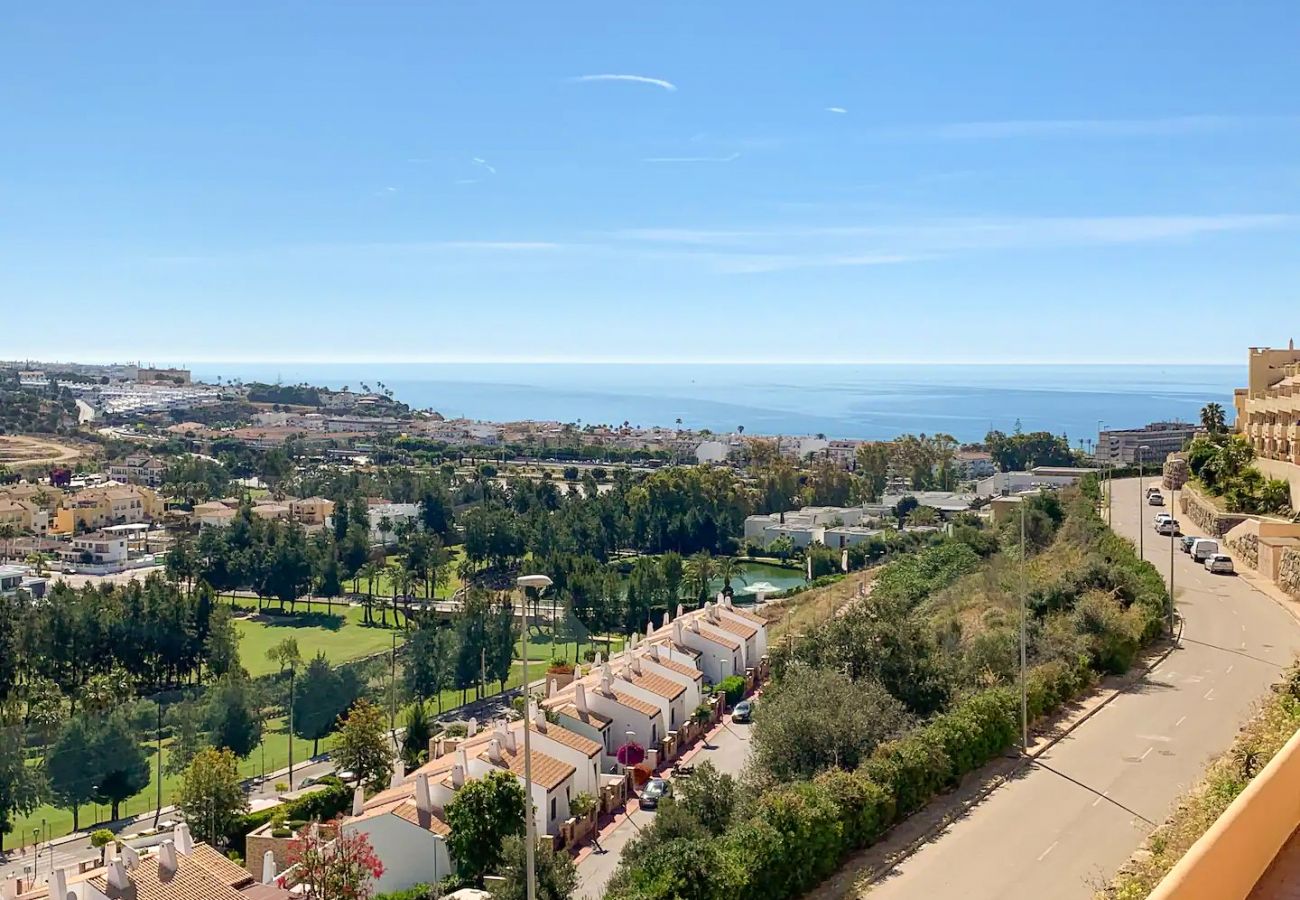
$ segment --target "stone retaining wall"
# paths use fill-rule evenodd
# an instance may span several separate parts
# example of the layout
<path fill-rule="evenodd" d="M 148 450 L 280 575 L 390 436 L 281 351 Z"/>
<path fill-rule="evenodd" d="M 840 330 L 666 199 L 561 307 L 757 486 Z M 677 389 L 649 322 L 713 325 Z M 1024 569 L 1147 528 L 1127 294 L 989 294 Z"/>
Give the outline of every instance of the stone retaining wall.
<path fill-rule="evenodd" d="M 1244 515 L 1222 513 L 1189 488 L 1185 488 L 1179 495 L 1179 502 L 1181 513 L 1193 522 L 1209 537 L 1221 538 L 1232 528 L 1245 519 Z"/>
<path fill-rule="evenodd" d="M 1300 550 L 1292 549 L 1287 549 L 1282 551 L 1278 577 L 1277 582 L 1284 592 L 1300 600 Z"/>
<path fill-rule="evenodd" d="M 1226 539 L 1224 542 L 1237 557 L 1242 562 L 1254 570 L 1258 570 L 1259 542 L 1258 534 L 1249 532 L 1236 539 Z"/>

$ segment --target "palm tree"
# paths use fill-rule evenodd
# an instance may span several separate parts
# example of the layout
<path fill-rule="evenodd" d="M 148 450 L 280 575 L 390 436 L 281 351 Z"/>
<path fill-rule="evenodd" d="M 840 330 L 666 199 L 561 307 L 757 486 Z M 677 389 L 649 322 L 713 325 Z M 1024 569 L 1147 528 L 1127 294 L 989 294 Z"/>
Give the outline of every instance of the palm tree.
<path fill-rule="evenodd" d="M 11 543 L 18 533 L 17 527 L 9 523 L 0 525 L 0 542 L 3 542 L 4 550 L 4 558 L 8 558 L 11 553 Z"/>
<path fill-rule="evenodd" d="M 1212 434 L 1222 433 L 1226 427 L 1226 421 L 1224 409 L 1220 403 L 1212 402 L 1205 405 L 1200 412 L 1200 420 L 1203 427 Z"/>
<path fill-rule="evenodd" d="M 384 546 L 387 547 L 387 536 L 393 532 L 394 526 L 392 519 L 388 516 L 384 514 L 379 520 L 376 526 Z"/>
<path fill-rule="evenodd" d="M 369 560 L 360 567 L 357 576 L 366 580 L 367 584 L 367 590 L 363 602 L 365 610 L 364 616 L 367 623 L 373 624 L 374 591 L 376 582 L 382 570 L 380 564 L 373 560 Z M 384 623 L 386 626 L 386 611 L 381 608 L 381 613 L 384 618 Z"/>
<path fill-rule="evenodd" d="M 722 558 L 717 562 L 716 571 L 716 577 L 721 579 L 723 583 L 723 592 L 730 596 L 734 594 L 731 582 L 736 579 L 743 583 L 747 583 L 743 573 L 743 569 L 740 563 L 733 557 L 728 556 Z"/>
<path fill-rule="evenodd" d="M 384 570 L 387 574 L 393 589 L 393 607 L 395 623 L 397 619 L 398 599 L 400 595 L 407 626 L 409 627 L 410 621 L 409 595 L 415 580 L 411 572 L 401 565 L 396 563 L 386 565 Z"/>
<path fill-rule="evenodd" d="M 716 565 L 711 555 L 706 551 L 699 551 L 691 556 L 686 562 L 684 567 L 687 583 L 695 588 L 697 597 L 702 600 L 707 597 L 710 584 L 716 575 Z"/>

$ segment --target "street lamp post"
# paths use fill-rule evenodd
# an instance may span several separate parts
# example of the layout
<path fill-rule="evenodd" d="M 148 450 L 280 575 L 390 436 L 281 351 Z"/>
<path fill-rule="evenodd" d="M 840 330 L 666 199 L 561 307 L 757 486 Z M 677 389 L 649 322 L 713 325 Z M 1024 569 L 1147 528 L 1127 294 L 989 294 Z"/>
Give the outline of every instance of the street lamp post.
<path fill-rule="evenodd" d="M 1169 633 L 1172 640 L 1175 633 L 1175 604 L 1174 597 L 1175 569 L 1174 565 L 1175 553 L 1174 549 L 1176 532 L 1180 529 L 1171 527 L 1170 531 L 1169 560 Z M 1177 506 L 1177 488 L 1171 488 L 1171 506 L 1176 520 Z"/>
<path fill-rule="evenodd" d="M 1020 681 L 1021 705 L 1022 749 L 1028 754 L 1027 696 L 1027 666 L 1026 573 L 1027 562 L 1026 553 L 1026 500 L 1022 494 L 1020 504 L 1021 520 L 1020 524 L 1021 538 L 1020 582 Z"/>
<path fill-rule="evenodd" d="M 1139 478 L 1137 502 L 1138 508 L 1137 524 L 1139 535 L 1139 558 L 1144 559 L 1144 530 L 1142 526 L 1143 502 L 1143 483 L 1145 451 L 1150 450 L 1149 445 L 1140 445 L 1138 448 Z"/>
<path fill-rule="evenodd" d="M 532 810 L 532 792 L 530 737 L 531 726 L 530 717 L 530 692 L 528 662 L 528 631 L 527 604 L 523 603 L 521 611 L 522 619 L 521 637 L 524 701 L 523 745 L 526 806 L 525 818 L 526 840 L 526 900 L 536 900 L 534 816 Z M 520 589 L 534 588 L 540 593 L 552 584 L 552 580 L 544 575 L 522 575 L 515 580 Z"/>

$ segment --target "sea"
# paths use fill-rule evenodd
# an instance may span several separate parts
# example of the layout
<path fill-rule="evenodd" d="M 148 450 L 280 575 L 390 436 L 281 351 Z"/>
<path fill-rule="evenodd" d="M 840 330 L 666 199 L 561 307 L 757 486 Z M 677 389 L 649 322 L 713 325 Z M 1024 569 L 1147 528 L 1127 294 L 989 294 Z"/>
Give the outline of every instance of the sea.
<path fill-rule="evenodd" d="M 1074 445 L 1095 440 L 1099 422 L 1110 428 L 1139 427 L 1153 421 L 1197 421 L 1201 407 L 1214 400 L 1232 417 L 1232 389 L 1246 377 L 1242 367 L 1233 365 L 757 364 L 599 364 L 247 363 L 206 363 L 193 369 L 195 378 L 309 384 L 332 388 L 385 388 L 415 409 L 434 409 L 445 417 L 497 421 L 534 419 L 586 424 L 680 427 L 768 435 L 824 435 L 830 438 L 887 439 L 903 433 L 948 433 L 963 442 L 981 440 L 990 429 L 1064 433 Z"/>

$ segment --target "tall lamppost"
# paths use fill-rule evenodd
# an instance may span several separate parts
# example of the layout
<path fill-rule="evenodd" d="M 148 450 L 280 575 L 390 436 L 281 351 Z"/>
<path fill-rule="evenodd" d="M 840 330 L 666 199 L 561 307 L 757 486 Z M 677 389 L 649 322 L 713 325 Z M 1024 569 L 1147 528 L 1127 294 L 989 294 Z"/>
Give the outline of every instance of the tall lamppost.
<path fill-rule="evenodd" d="M 1103 490 L 1102 493 L 1107 506 L 1107 513 L 1109 518 L 1109 508 L 1112 502 L 1110 494 L 1110 486 L 1108 477 L 1109 469 L 1108 464 L 1102 473 Z M 1102 463 L 1101 454 L 1102 443 L 1101 438 L 1102 431 L 1104 430 L 1105 424 L 1103 420 L 1097 420 L 1098 434 L 1097 443 L 1094 452 L 1094 459 L 1100 468 Z"/>
<path fill-rule="evenodd" d="M 523 753 L 524 757 L 526 850 L 526 900 L 536 900 L 534 816 L 532 809 L 532 791 L 530 737 L 531 724 L 530 717 L 530 705 L 531 699 L 528 664 L 528 630 L 527 603 L 522 603 L 521 608 L 522 626 L 521 630 L 522 668 L 524 695 Z M 538 574 L 518 576 L 516 583 L 520 589 L 534 588 L 540 594 L 553 583 L 548 576 Z"/>
<path fill-rule="evenodd" d="M 1175 604 L 1174 597 L 1175 569 L 1174 564 L 1175 554 L 1174 550 L 1175 536 L 1179 529 L 1172 526 L 1170 530 L 1169 581 L 1169 612 L 1168 619 L 1170 637 L 1173 638 L 1175 633 Z M 1171 488 L 1171 505 L 1176 521 L 1177 507 L 1177 488 Z"/>
<path fill-rule="evenodd" d="M 1139 533 L 1139 558 L 1144 559 L 1144 530 L 1142 525 L 1143 503 L 1143 481 L 1145 452 L 1150 449 L 1148 445 L 1141 445 L 1137 448 L 1139 467 L 1139 480 L 1137 501 L 1138 507 L 1137 525 Z"/>
<path fill-rule="evenodd" d="M 1027 692 L 1027 618 L 1026 585 L 1027 550 L 1026 541 L 1026 497 L 1022 493 L 1020 505 L 1021 556 L 1020 565 L 1020 674 L 1022 745 L 1023 751 L 1028 755 Z"/>

